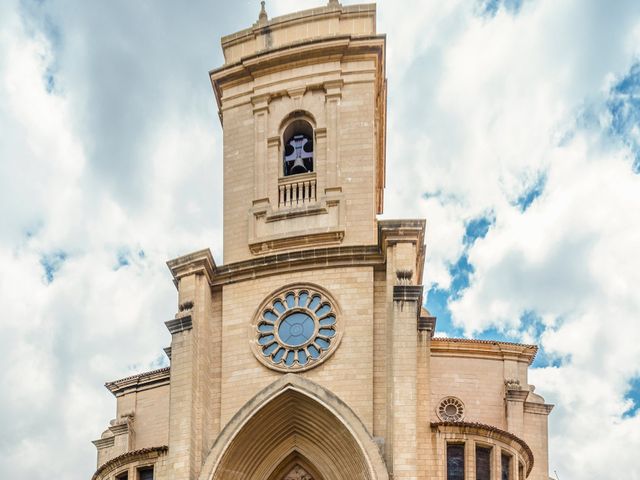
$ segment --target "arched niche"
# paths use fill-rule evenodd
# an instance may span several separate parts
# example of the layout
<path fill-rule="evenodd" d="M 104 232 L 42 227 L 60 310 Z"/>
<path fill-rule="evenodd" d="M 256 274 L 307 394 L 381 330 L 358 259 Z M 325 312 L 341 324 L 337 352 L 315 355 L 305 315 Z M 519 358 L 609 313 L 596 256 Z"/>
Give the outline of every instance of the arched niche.
<path fill-rule="evenodd" d="M 379 450 L 364 426 L 351 409 L 334 395 L 315 383 L 294 374 L 287 374 L 251 399 L 232 419 L 223 430 L 209 453 L 199 480 L 237 480 L 250 478 L 254 480 L 274 480 L 297 460 L 317 480 L 340 480 L 347 478 L 355 480 L 388 480 L 388 474 Z"/>

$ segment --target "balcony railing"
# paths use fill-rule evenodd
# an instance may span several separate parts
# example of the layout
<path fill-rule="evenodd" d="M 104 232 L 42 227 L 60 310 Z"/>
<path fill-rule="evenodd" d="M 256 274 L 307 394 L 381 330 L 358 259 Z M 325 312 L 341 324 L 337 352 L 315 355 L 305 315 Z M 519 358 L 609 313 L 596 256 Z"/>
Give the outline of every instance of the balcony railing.
<path fill-rule="evenodd" d="M 278 208 L 302 206 L 316 202 L 316 182 L 315 173 L 307 173 L 309 174 L 294 175 L 280 179 L 278 189 L 279 187 Z"/>

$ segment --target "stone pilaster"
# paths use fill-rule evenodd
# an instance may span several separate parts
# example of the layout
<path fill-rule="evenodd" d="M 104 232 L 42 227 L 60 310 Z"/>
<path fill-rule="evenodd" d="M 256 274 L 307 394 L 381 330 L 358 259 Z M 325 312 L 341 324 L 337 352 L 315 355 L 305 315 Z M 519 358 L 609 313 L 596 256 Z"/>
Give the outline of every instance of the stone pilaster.
<path fill-rule="evenodd" d="M 392 345 L 390 377 L 391 393 L 390 415 L 391 423 L 391 463 L 394 479 L 418 479 L 417 435 L 418 421 L 418 341 L 417 322 L 422 294 L 422 286 L 411 284 L 416 255 L 416 246 L 408 242 L 393 244 L 388 251 L 388 282 L 394 282 L 391 315 L 389 319 L 390 328 L 390 340 Z"/>
<path fill-rule="evenodd" d="M 429 463 L 432 449 L 430 430 L 430 412 L 432 408 L 430 403 L 431 387 L 430 377 L 431 339 L 434 333 L 436 321 L 435 317 L 429 316 L 425 310 L 421 308 L 421 313 L 418 319 L 417 325 L 418 335 L 418 365 L 417 370 L 418 374 L 417 381 L 418 394 L 417 423 L 417 433 L 419 441 L 418 445 L 417 456 L 418 478 L 430 478 L 431 470 Z"/>
<path fill-rule="evenodd" d="M 529 391 L 522 388 L 518 380 L 505 380 L 505 398 L 507 430 L 519 437 L 522 438 L 524 433 L 524 403 L 529 393 Z"/>
<path fill-rule="evenodd" d="M 212 422 L 208 408 L 212 400 L 211 363 L 211 319 L 212 305 L 211 282 L 215 265 L 209 251 L 205 250 L 169 262 L 178 290 L 179 302 L 179 311 L 174 319 L 165 323 L 172 336 L 171 349 L 171 362 L 169 448 L 167 460 L 167 480 L 193 480 L 198 476 L 203 460 L 203 452 L 210 447 L 208 439 Z"/>

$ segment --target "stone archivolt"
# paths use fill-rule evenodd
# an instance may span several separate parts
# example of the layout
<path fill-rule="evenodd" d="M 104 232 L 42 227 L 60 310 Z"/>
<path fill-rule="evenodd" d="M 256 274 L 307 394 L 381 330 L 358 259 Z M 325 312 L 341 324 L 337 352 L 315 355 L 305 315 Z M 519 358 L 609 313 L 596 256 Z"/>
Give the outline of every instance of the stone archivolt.
<path fill-rule="evenodd" d="M 225 428 L 209 453 L 199 480 L 223 480 L 232 472 L 242 478 L 271 480 L 275 466 L 281 465 L 292 457 L 302 457 L 318 471 L 318 480 L 340 480 L 347 478 L 370 480 L 388 480 L 388 475 L 378 448 L 369 434 L 350 408 L 328 391 L 308 380 L 293 374 L 287 374 L 257 395 L 237 413 Z"/>

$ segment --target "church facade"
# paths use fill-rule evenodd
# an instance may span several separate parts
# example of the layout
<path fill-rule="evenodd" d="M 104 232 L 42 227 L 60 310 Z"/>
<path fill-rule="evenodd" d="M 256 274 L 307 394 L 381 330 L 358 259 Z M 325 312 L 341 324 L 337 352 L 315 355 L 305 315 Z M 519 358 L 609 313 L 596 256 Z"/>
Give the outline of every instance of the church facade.
<path fill-rule="evenodd" d="M 171 366 L 106 383 L 117 402 L 116 417 L 95 444 L 98 458 L 94 480 L 381 480 L 398 479 L 463 480 L 548 480 L 547 419 L 551 409 L 527 382 L 527 371 L 537 352 L 535 345 L 433 337 L 436 321 L 423 307 L 425 220 L 378 220 L 384 200 L 386 120 L 385 36 L 377 33 L 375 4 L 344 6 L 333 0 L 323 7 L 269 19 L 263 8 L 255 25 L 222 38 L 225 64 L 209 72 L 224 131 L 224 262 L 217 266 L 208 248 L 167 262 L 178 292 L 178 313 L 166 323 L 172 339 L 166 351 Z"/>

